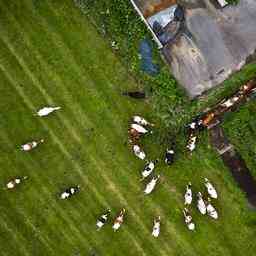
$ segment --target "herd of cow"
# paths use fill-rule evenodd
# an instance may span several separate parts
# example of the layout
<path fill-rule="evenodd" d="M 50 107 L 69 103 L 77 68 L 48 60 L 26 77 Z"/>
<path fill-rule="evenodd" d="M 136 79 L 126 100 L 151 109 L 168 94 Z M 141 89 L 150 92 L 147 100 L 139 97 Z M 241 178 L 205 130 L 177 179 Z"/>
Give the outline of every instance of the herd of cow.
<path fill-rule="evenodd" d="M 154 125 L 143 118 L 139 116 L 133 116 L 128 133 L 129 133 L 129 141 L 135 156 L 142 160 L 146 160 L 146 155 L 139 144 L 141 136 L 152 133 L 151 129 Z M 158 159 L 153 161 L 147 161 L 141 174 L 143 180 L 151 177 L 144 190 L 144 194 L 147 195 L 153 191 L 161 175 L 152 175 L 155 167 L 159 160 Z M 198 196 L 197 207 L 202 214 L 208 213 L 208 215 L 216 219 L 218 216 L 217 212 L 211 204 L 209 198 L 206 202 L 199 191 Z M 69 187 L 62 192 L 59 197 L 61 199 L 67 199 L 78 193 L 80 189 L 79 185 L 75 185 L 77 186 Z M 123 207 L 114 220 L 112 228 L 115 232 L 120 228 L 124 220 L 124 216 L 126 211 Z M 107 222 L 110 215 L 110 209 L 100 215 L 96 222 L 97 230 L 100 230 Z M 6 189 L 13 189 L 23 181 L 27 179 L 27 175 L 23 177 L 16 177 L 10 180 L 6 184 Z M 21 145 L 21 151 L 30 151 L 45 141 L 42 139 L 38 141 L 34 141 Z M 59 110 L 61 107 L 44 107 L 35 114 L 40 117 L 44 117 L 55 111 Z M 185 219 L 185 222 L 190 230 L 194 230 L 195 227 L 188 209 L 186 207 L 183 211 Z M 154 218 L 153 225 L 152 236 L 158 237 L 160 233 L 160 215 Z M 174 148 L 167 148 L 164 160 L 166 164 L 171 165 L 174 160 Z M 210 197 L 217 198 L 217 192 L 211 183 L 206 178 L 205 185 Z M 192 195 L 191 184 L 189 184 L 186 189 L 185 198 L 185 206 L 192 204 Z M 194 128 L 192 123 L 190 128 Z"/>
<path fill-rule="evenodd" d="M 256 80 L 254 79 L 247 82 L 240 87 L 240 89 L 228 98 L 223 100 L 215 105 L 214 107 L 198 116 L 188 125 L 189 131 L 188 130 L 189 137 L 187 145 L 187 149 L 192 152 L 195 148 L 198 137 L 198 132 L 205 129 L 209 129 L 220 122 L 221 117 L 226 113 L 230 111 L 234 110 L 242 103 L 247 101 L 251 97 L 255 97 L 256 91 Z"/>
<path fill-rule="evenodd" d="M 129 136 L 129 141 L 135 156 L 142 160 L 146 160 L 146 154 L 142 149 L 139 142 L 141 137 L 146 134 L 152 134 L 151 128 L 155 126 L 140 116 L 133 116 L 128 132 Z M 154 168 L 159 161 L 158 159 L 151 161 L 147 161 L 141 173 L 141 181 L 150 178 L 144 189 L 144 194 L 147 195 L 153 191 L 161 175 L 153 175 Z M 189 230 L 195 230 L 195 224 L 192 222 L 192 218 L 187 207 L 192 204 L 192 194 L 191 183 L 189 183 L 186 188 L 185 197 L 185 207 L 183 211 L 186 224 Z M 197 207 L 201 214 L 207 214 L 213 218 L 217 219 L 218 216 L 217 212 L 210 202 L 210 198 L 206 202 L 203 198 L 202 195 L 199 191 L 198 194 Z M 59 197 L 61 199 L 67 199 L 78 193 L 80 189 L 79 185 L 75 185 L 77 186 L 69 187 L 62 192 Z M 120 228 L 124 220 L 124 216 L 126 211 L 123 207 L 114 220 L 112 228 L 115 232 Z M 97 230 L 100 230 L 108 221 L 110 214 L 110 209 L 100 215 L 96 222 Z M 7 182 L 6 187 L 8 189 L 13 189 L 23 181 L 27 179 L 27 175 L 23 177 L 16 177 Z M 172 147 L 166 149 L 164 162 L 168 165 L 171 165 L 174 161 L 174 149 Z M 35 114 L 40 117 L 46 116 L 55 111 L 60 109 L 60 107 L 44 107 Z M 21 146 L 21 151 L 29 151 L 35 148 L 45 140 L 42 140 L 29 142 Z M 153 225 L 152 236 L 158 237 L 160 233 L 160 224 L 161 218 L 158 216 L 154 218 Z M 217 198 L 217 192 L 211 183 L 205 178 L 205 186 L 207 189 L 208 193 L 211 198 Z M 196 129 L 198 125 L 193 123 L 188 126 L 192 129 Z M 186 147 L 191 151 L 195 148 L 191 146 Z"/>
<path fill-rule="evenodd" d="M 155 126 L 151 123 L 150 123 L 143 118 L 139 116 L 133 116 L 129 131 L 129 142 L 131 143 L 132 147 L 134 153 L 139 159 L 144 160 L 146 156 L 145 152 L 141 148 L 139 144 L 139 140 L 141 136 L 146 134 L 150 134 L 153 132 L 149 129 Z M 151 176 L 155 167 L 159 160 L 156 160 L 147 162 L 141 174 L 142 176 L 142 180 L 146 179 Z M 59 197 L 61 199 L 67 199 L 78 193 L 80 189 L 79 185 L 69 187 L 62 192 Z M 124 216 L 126 211 L 123 207 L 119 213 L 114 220 L 112 228 L 115 232 L 120 228 L 124 220 Z M 157 175 L 153 176 L 147 184 L 144 190 L 145 195 L 150 194 L 154 189 L 161 175 Z M 97 230 L 100 230 L 107 222 L 110 215 L 110 210 L 108 210 L 100 215 L 96 222 Z M 6 184 L 6 189 L 13 189 L 27 179 L 29 177 L 26 176 L 22 177 L 16 177 L 10 180 Z M 41 139 L 42 140 L 29 142 L 22 145 L 20 149 L 23 151 L 31 151 L 45 141 Z M 44 117 L 61 108 L 59 107 L 44 107 L 35 114 L 40 117 Z M 152 236 L 158 237 L 160 233 L 160 216 L 154 217 Z M 165 163 L 169 165 L 173 163 L 174 159 L 174 148 L 167 148 L 165 155 Z M 188 211 L 185 207 L 184 211 L 185 221 L 190 228 L 192 224 L 192 219 L 188 212 Z M 189 200 L 193 201 L 192 200 L 192 193 L 191 188 L 187 187 L 185 204 L 189 204 Z M 209 214 L 211 206 L 209 202 L 205 209 L 206 209 Z M 199 208 L 203 214 L 203 205 L 201 202 Z M 191 199 L 187 200 L 190 196 Z M 203 201 L 202 197 L 200 202 Z"/>
<path fill-rule="evenodd" d="M 132 116 L 131 123 L 128 131 L 129 137 L 129 141 L 135 156 L 142 160 L 146 160 L 146 154 L 142 149 L 140 145 L 140 139 L 143 135 L 148 134 L 152 134 L 152 131 L 150 130 L 154 125 L 146 120 L 142 117 L 138 116 Z M 217 199 L 217 194 L 216 190 L 206 177 L 204 180 L 204 184 L 207 190 L 208 195 L 209 197 L 205 201 L 201 192 L 197 192 L 197 207 L 199 211 L 202 215 L 208 214 L 211 218 L 218 219 L 218 214 L 216 210 L 211 203 L 211 198 Z M 141 174 L 142 176 L 142 181 L 148 177 L 152 176 L 149 181 L 146 185 L 144 192 L 147 195 L 151 193 L 154 189 L 161 175 L 152 175 L 155 166 L 159 161 L 157 158 L 156 160 L 146 162 Z M 192 203 L 193 196 L 192 193 L 192 186 L 190 182 L 186 187 L 186 189 L 184 197 L 185 201 L 184 203 L 185 207 L 183 211 L 185 222 L 189 230 L 195 230 L 195 225 L 192 221 L 192 217 L 188 208 Z M 188 132 L 190 136 L 186 147 L 191 153 L 195 148 L 195 144 L 196 140 L 195 131 L 203 129 L 203 121 L 195 119 L 192 123 L 188 125 Z M 173 147 L 166 149 L 164 162 L 170 166 L 174 161 L 174 156 L 175 152 Z M 158 237 L 160 233 L 160 216 L 157 216 L 154 220 L 152 235 L 155 237 Z"/>
<path fill-rule="evenodd" d="M 207 200 L 204 200 L 202 193 L 200 192 L 197 193 L 197 207 L 200 213 L 203 215 L 207 214 L 214 219 L 218 219 L 218 214 L 216 210 L 211 203 L 211 199 L 209 198 L 217 199 L 218 195 L 216 190 L 213 185 L 212 185 L 206 177 L 204 180 L 204 184 L 207 191 L 208 196 Z M 193 196 L 192 192 L 191 183 L 189 183 L 186 187 L 186 189 L 184 197 L 184 203 L 186 207 L 184 208 L 183 212 L 185 220 L 185 222 L 189 230 L 193 230 L 195 229 L 195 225 L 192 221 L 192 217 L 189 210 L 188 211 L 187 206 L 189 206 L 192 204 Z"/>
<path fill-rule="evenodd" d="M 78 193 L 80 191 L 80 187 L 81 186 L 78 185 L 70 187 L 66 188 L 62 193 L 61 192 L 59 198 L 62 199 L 67 199 Z M 11 190 L 13 189 L 20 184 L 29 177 L 25 176 L 22 176 L 24 177 L 17 177 L 13 178 L 6 183 L 6 189 Z M 47 116 L 57 110 L 61 109 L 61 107 L 44 107 L 37 112 L 36 115 L 40 117 L 44 117 Z M 20 149 L 23 151 L 30 151 L 37 147 L 37 146 L 45 141 L 41 139 L 42 140 L 36 141 L 28 142 L 22 145 L 21 145 Z M 114 221 L 113 226 L 114 231 L 118 230 L 123 222 L 124 215 L 125 213 L 125 209 L 123 208 L 116 217 Z M 107 221 L 108 217 L 110 213 L 110 210 L 108 210 L 100 216 L 97 220 L 96 225 L 98 230 L 103 227 L 103 226 Z"/>

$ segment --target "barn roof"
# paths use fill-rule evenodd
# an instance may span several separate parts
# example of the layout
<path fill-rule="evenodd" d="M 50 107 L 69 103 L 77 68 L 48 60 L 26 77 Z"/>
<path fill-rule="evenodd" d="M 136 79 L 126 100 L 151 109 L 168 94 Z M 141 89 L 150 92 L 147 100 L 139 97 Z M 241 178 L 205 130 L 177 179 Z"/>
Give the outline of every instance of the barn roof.
<path fill-rule="evenodd" d="M 198 1 L 198 4 L 185 5 L 185 21 L 179 22 L 171 20 L 162 26 L 158 19 L 169 9 L 171 17 L 171 10 L 177 1 L 169 0 L 132 0 L 137 7 L 141 15 L 157 41 L 162 53 L 170 67 L 171 72 L 186 90 L 191 98 L 197 97 L 209 89 L 215 87 L 229 77 L 230 74 L 239 70 L 246 62 L 247 58 L 255 52 L 256 48 L 256 1 L 252 0 L 245 0 L 241 1 L 235 6 L 229 5 L 223 9 L 216 9 L 212 0 L 204 0 L 205 4 L 203 5 Z M 196 0 L 186 0 L 186 2 L 197 2 Z M 152 19 L 158 22 L 152 23 Z"/>

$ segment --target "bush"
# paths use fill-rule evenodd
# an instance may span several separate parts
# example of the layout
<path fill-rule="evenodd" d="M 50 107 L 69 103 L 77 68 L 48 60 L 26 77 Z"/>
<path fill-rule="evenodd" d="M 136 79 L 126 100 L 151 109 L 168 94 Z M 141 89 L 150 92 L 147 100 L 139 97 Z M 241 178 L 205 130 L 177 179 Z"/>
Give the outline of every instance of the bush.
<path fill-rule="evenodd" d="M 239 2 L 239 0 L 228 0 L 226 1 L 230 4 L 238 4 Z"/>

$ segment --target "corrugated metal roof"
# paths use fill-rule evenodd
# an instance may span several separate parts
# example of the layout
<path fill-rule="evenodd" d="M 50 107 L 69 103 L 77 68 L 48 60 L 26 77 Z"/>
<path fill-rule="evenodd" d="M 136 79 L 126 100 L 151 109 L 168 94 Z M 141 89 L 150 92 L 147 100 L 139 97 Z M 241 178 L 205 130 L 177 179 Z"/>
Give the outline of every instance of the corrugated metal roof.
<path fill-rule="evenodd" d="M 145 18 L 147 18 L 169 7 L 177 3 L 177 0 L 134 0 L 135 4 L 136 4 L 143 14 Z"/>

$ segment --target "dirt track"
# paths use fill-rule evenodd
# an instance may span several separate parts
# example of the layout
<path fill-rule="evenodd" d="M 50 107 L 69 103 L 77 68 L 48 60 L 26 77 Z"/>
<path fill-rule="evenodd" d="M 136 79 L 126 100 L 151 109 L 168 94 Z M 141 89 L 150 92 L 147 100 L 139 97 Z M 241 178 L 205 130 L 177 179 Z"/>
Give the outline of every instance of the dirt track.
<path fill-rule="evenodd" d="M 217 125 L 209 130 L 210 138 L 211 143 L 220 155 L 224 163 L 229 169 L 233 177 L 236 181 L 240 187 L 245 193 L 247 197 L 249 202 L 252 206 L 256 207 L 256 182 L 251 174 L 249 169 L 247 167 L 245 162 L 240 155 L 229 142 L 225 136 L 222 127 Z"/>

